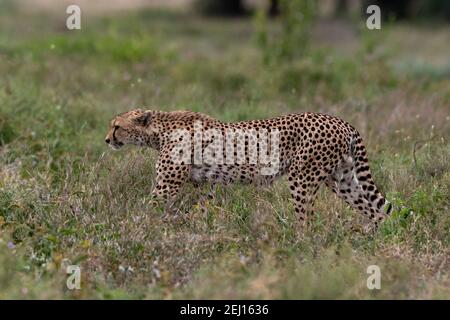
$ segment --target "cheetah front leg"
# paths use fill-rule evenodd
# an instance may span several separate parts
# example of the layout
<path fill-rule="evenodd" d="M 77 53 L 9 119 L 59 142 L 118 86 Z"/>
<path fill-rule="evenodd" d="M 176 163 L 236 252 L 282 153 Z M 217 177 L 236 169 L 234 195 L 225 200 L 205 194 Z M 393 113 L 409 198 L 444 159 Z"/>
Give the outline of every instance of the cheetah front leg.
<path fill-rule="evenodd" d="M 156 168 L 156 177 L 155 186 L 152 192 L 153 204 L 158 205 L 163 205 L 165 214 L 168 215 L 173 211 L 173 207 L 179 194 L 180 190 L 186 182 L 188 178 L 190 170 L 190 166 L 185 164 L 176 164 L 171 161 L 166 159 L 164 160 L 159 159 Z"/>

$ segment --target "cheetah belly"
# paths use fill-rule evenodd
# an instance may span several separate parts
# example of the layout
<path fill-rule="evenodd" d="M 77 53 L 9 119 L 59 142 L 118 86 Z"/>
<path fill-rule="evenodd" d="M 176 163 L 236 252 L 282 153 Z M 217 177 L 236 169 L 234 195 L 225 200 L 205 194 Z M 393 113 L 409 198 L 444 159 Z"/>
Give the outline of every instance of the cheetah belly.
<path fill-rule="evenodd" d="M 239 183 L 247 184 L 266 185 L 270 184 L 285 173 L 286 173 L 288 166 L 283 165 L 277 173 L 272 175 L 260 175 L 260 166 L 248 164 L 244 164 L 242 165 L 193 165 L 191 172 L 191 180 L 198 183 L 205 182 L 222 184 Z"/>

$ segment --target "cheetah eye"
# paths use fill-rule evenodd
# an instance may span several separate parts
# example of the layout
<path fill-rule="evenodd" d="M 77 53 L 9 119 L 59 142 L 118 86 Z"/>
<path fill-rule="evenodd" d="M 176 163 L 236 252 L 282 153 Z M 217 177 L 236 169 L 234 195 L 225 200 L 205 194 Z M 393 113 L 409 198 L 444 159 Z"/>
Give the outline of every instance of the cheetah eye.
<path fill-rule="evenodd" d="M 114 129 L 117 130 L 121 127 L 120 126 L 116 126 L 118 125 L 114 126 Z"/>

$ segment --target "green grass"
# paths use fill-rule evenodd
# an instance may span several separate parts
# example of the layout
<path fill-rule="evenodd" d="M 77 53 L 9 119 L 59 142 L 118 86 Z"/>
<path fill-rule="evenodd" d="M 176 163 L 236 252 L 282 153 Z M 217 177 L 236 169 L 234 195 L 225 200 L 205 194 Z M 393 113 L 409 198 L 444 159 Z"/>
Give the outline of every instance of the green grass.
<path fill-rule="evenodd" d="M 442 65 L 423 65 L 406 58 L 408 35 L 420 34 L 427 57 L 431 50 L 426 43 L 436 44 L 433 34 L 448 34 L 448 27 L 428 32 L 413 26 L 389 26 L 379 40 L 374 40 L 364 33 L 356 33 L 357 51 L 350 54 L 332 46 L 325 48 L 311 40 L 310 50 L 304 57 L 267 66 L 255 40 L 254 23 L 247 19 L 206 19 L 183 13 L 146 10 L 113 16 L 86 18 L 81 32 L 65 32 L 58 17 L 34 15 L 9 8 L 1 11 L 0 60 L 0 108 L 0 298 L 288 298 L 372 299 L 387 298 L 450 298 L 450 209 L 450 78 Z M 188 109 L 204 112 L 225 121 L 232 121 L 268 117 L 290 112 L 314 111 L 332 113 L 352 123 L 364 135 L 375 181 L 395 204 L 410 207 L 415 213 L 407 218 L 397 211 L 374 235 L 359 231 L 368 222 L 326 190 L 321 190 L 316 203 L 316 212 L 304 230 L 298 228 L 284 179 L 268 190 L 246 186 L 218 187 L 212 200 L 202 206 L 193 206 L 186 218 L 170 221 L 161 220 L 161 212 L 147 205 L 153 185 L 155 152 L 128 147 L 118 152 L 111 152 L 103 141 L 109 121 L 115 114 L 137 106 L 167 110 Z M 80 264 L 82 272 L 82 290 L 71 291 L 66 288 L 65 265 Z M 382 290 L 368 290 L 366 268 L 373 264 L 380 266 L 382 274 Z M 183 207 L 195 202 L 198 191 L 186 187 Z M 28 28 L 14 28 L 18 18 L 28 22 Z M 366 42 L 377 41 L 380 50 L 367 49 Z M 439 42 L 438 51 L 449 50 L 448 44 Z"/>

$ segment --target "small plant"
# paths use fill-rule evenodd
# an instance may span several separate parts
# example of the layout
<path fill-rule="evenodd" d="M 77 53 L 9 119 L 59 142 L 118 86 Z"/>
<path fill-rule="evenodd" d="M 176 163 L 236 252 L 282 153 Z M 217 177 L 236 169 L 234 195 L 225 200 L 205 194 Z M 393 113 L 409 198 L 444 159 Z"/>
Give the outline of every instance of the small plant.
<path fill-rule="evenodd" d="M 10 142 L 15 138 L 16 134 L 13 128 L 10 123 L 9 119 L 5 116 L 1 114 L 0 115 L 0 146 L 4 145 Z"/>

